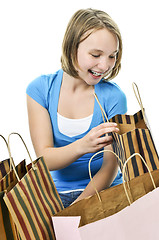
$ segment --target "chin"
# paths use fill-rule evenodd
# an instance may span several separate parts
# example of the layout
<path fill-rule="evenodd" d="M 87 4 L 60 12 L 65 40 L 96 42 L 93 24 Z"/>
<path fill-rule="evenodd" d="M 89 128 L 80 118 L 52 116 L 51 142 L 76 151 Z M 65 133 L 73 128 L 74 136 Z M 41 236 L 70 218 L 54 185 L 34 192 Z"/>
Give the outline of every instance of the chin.
<path fill-rule="evenodd" d="M 93 86 L 99 83 L 101 81 L 99 80 L 97 81 L 91 80 L 87 81 L 84 81 L 88 84 L 87 85 Z"/>

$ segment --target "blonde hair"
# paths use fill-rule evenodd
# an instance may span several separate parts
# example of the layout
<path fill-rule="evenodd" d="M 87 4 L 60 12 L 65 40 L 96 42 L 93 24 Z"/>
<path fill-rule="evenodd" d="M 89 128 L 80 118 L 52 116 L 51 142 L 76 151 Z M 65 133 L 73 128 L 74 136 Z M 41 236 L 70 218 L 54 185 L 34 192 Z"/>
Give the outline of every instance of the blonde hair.
<path fill-rule="evenodd" d="M 118 73 L 121 67 L 122 47 L 122 42 L 121 35 L 119 29 L 117 25 L 108 14 L 103 11 L 89 8 L 90 9 L 83 9 L 79 10 L 73 15 L 68 24 L 64 37 L 62 45 L 62 52 L 61 61 L 62 69 L 68 74 L 76 78 L 78 77 L 78 73 L 76 69 L 78 65 L 77 58 L 77 52 L 79 44 L 84 40 L 95 30 L 103 29 L 104 28 L 108 29 L 111 33 L 116 35 L 119 42 L 119 47 L 115 65 L 111 72 L 110 71 L 109 75 L 104 77 L 104 79 L 108 81 L 109 80 L 114 78 Z"/>

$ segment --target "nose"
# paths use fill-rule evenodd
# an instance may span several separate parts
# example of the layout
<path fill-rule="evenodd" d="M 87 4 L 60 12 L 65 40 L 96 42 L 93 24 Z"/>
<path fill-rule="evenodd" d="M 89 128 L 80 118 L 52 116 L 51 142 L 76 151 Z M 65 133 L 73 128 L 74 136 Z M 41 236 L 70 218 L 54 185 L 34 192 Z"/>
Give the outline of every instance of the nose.
<path fill-rule="evenodd" d="M 104 58 L 101 58 L 98 64 L 98 67 L 102 72 L 106 72 L 113 68 L 115 63 L 114 64 L 114 60 L 113 62 L 112 59 L 106 57 L 102 57 Z"/>

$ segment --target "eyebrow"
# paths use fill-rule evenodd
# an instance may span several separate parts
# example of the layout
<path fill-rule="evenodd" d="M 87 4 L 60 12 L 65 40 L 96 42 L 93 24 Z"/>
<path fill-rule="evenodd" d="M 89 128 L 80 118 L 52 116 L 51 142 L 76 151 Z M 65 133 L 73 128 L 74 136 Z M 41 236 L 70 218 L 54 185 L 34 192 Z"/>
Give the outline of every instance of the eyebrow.
<path fill-rule="evenodd" d="M 103 53 L 103 51 L 98 49 L 93 49 L 90 51 L 95 52 Z M 115 50 L 112 54 L 120 52 L 119 51 L 119 50 Z"/>

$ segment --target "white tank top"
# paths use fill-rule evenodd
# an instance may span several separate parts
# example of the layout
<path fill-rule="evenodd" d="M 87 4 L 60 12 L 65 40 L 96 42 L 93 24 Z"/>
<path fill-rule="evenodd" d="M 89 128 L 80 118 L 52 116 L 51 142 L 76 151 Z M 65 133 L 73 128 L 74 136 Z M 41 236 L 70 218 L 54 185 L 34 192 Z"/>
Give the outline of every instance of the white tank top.
<path fill-rule="evenodd" d="M 63 134 L 70 137 L 76 136 L 83 133 L 87 131 L 91 123 L 93 114 L 87 117 L 79 119 L 70 119 L 63 116 L 58 113 L 57 114 L 57 118 L 59 131 Z"/>

